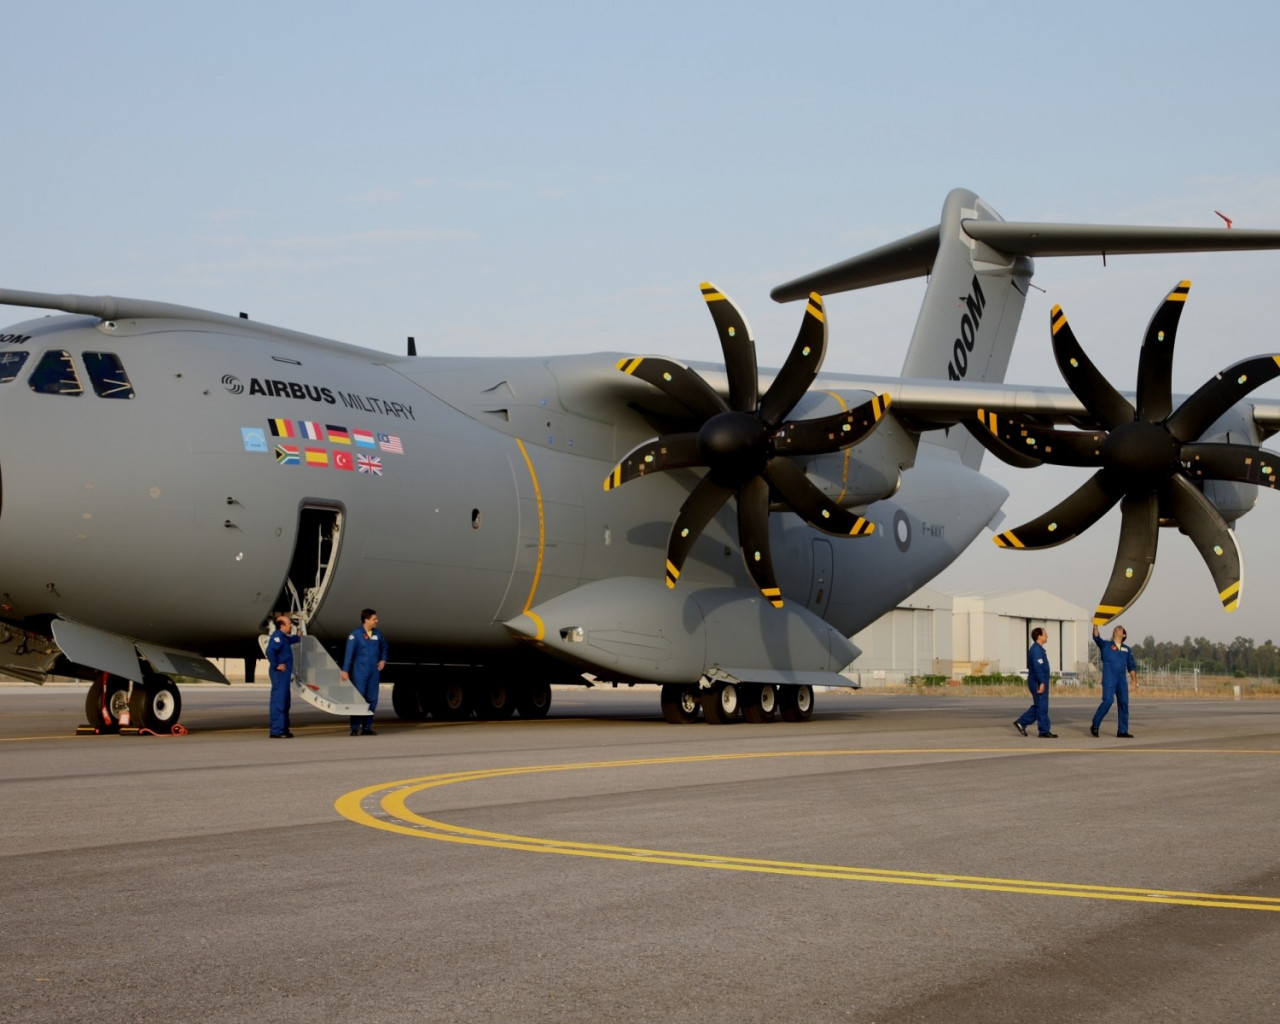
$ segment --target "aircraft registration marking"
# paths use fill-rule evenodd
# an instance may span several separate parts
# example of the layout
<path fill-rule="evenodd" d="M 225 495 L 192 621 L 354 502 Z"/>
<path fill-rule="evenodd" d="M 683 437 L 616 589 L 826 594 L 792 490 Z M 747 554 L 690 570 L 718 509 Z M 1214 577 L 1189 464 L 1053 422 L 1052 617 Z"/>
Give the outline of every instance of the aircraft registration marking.
<path fill-rule="evenodd" d="M 408 801 L 427 790 L 460 783 L 557 772 L 773 758 L 865 756 L 915 754 L 1008 754 L 1008 748 L 829 750 L 703 755 L 467 770 L 384 783 L 348 792 L 335 802 L 337 812 L 355 823 L 405 836 L 495 848 L 655 864 L 850 881 L 1146 903 L 1280 912 L 1280 897 L 1170 890 L 1162 887 L 1125 887 L 810 863 L 660 850 L 527 836 L 468 828 L 426 817 L 409 808 Z M 1104 752 L 1089 748 L 1088 753 L 1115 756 L 1154 754 L 1277 754 L 1276 750 L 1165 750 L 1157 748 L 1133 748 Z M 1060 748 L 1031 756 L 1050 756 L 1083 751 Z"/>

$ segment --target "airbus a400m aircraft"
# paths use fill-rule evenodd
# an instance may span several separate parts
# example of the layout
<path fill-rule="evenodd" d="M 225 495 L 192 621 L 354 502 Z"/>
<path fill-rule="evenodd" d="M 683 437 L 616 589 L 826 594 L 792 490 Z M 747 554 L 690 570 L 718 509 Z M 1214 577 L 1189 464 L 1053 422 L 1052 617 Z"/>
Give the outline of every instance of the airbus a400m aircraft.
<path fill-rule="evenodd" d="M 392 639 L 393 705 L 404 718 L 546 714 L 553 682 L 657 683 L 668 721 L 808 719 L 815 685 L 836 684 L 859 652 L 848 639 L 941 571 L 986 527 L 997 528 L 1006 491 L 978 471 L 985 448 L 1020 466 L 1049 462 L 1099 466 L 1094 479 L 1043 517 L 997 535 L 1004 547 L 1027 548 L 1069 540 L 1121 501 L 1123 524 L 1117 559 L 1097 616 L 1103 622 L 1136 599 L 1150 573 L 1159 525 L 1178 525 L 1199 547 L 1228 609 L 1239 599 L 1240 561 L 1230 524 L 1253 506 L 1258 485 L 1274 486 L 1273 458 L 1256 446 L 1280 426 L 1280 405 L 1246 401 L 1252 388 L 1280 373 L 1280 359 L 1267 355 L 1233 366 L 1175 408 L 1168 380 L 1174 332 L 1187 284 L 1174 287 L 1151 321 L 1133 402 L 1106 384 L 1056 309 L 1051 337 L 1068 389 L 1014 387 L 1002 383 L 1036 256 L 1280 248 L 1280 232 L 1007 223 L 971 191 L 948 195 L 939 225 L 774 289 L 777 301 L 804 300 L 798 336 L 780 371 L 757 371 L 755 342 L 740 310 L 710 283 L 702 291 L 724 351 L 724 366 L 690 366 L 656 355 L 626 353 L 519 359 L 398 357 L 235 317 L 151 301 L 0 290 L 0 302 L 64 312 L 11 326 L 0 337 L 0 670 L 39 682 L 53 671 L 93 680 L 85 706 L 92 722 L 109 727 L 125 712 L 159 732 L 181 714 L 176 676 L 225 681 L 207 657 L 252 657 L 271 612 L 292 611 L 305 627 L 297 692 L 336 714 L 364 707 L 331 662 L 361 606 L 375 604 Z M 822 294 L 928 275 L 929 283 L 900 379 L 822 374 L 828 332 Z"/>

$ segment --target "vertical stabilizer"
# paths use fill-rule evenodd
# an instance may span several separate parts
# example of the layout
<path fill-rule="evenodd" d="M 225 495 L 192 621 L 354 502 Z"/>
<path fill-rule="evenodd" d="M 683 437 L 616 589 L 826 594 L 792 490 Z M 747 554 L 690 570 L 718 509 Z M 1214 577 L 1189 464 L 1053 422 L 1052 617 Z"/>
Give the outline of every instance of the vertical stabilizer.
<path fill-rule="evenodd" d="M 929 282 L 903 367 L 902 376 L 910 378 L 1000 382 L 1004 380 L 1033 268 L 1031 258 L 1003 253 L 965 233 L 964 221 L 1000 221 L 1001 217 L 972 191 L 957 189 L 948 194 L 942 213 L 937 251 Z M 927 437 L 932 442 L 956 450 L 965 464 L 978 469 L 984 449 L 963 429 L 954 429 Z"/>

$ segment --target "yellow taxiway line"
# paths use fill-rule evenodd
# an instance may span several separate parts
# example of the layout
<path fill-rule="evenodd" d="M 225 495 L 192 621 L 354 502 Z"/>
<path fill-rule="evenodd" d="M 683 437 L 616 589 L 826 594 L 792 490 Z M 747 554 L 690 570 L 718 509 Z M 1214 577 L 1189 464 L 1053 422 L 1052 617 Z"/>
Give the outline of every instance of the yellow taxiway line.
<path fill-rule="evenodd" d="M 1124 887 L 835 865 L 704 854 L 515 835 L 458 826 L 426 817 L 410 809 L 407 802 L 426 790 L 460 783 L 559 772 L 774 758 L 864 756 L 916 754 L 1009 754 L 1009 748 L 834 750 L 706 755 L 467 770 L 377 784 L 347 793 L 335 801 L 335 809 L 350 821 L 396 834 L 476 846 L 653 864 L 853 881 L 1176 905 L 1255 910 L 1280 911 L 1280 897 L 1234 895 L 1147 887 Z M 1161 750 L 1150 748 L 1130 748 L 1120 756 L 1145 753 L 1279 754 L 1277 750 Z M 1062 749 L 1044 753 L 1079 752 Z"/>

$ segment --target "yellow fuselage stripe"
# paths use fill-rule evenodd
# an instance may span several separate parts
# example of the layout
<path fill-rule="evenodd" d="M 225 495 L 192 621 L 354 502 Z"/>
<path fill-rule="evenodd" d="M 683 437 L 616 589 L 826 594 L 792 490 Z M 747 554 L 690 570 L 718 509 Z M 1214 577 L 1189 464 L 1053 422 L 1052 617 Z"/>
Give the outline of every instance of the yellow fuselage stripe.
<path fill-rule="evenodd" d="M 535 494 L 538 516 L 538 544 L 536 565 L 532 583 L 523 611 L 527 614 L 533 605 L 536 592 L 539 583 L 545 551 L 545 519 L 542 495 L 533 462 L 523 442 L 517 438 L 515 439 L 529 471 Z M 539 619 L 539 633 L 543 632 L 541 623 Z"/>

